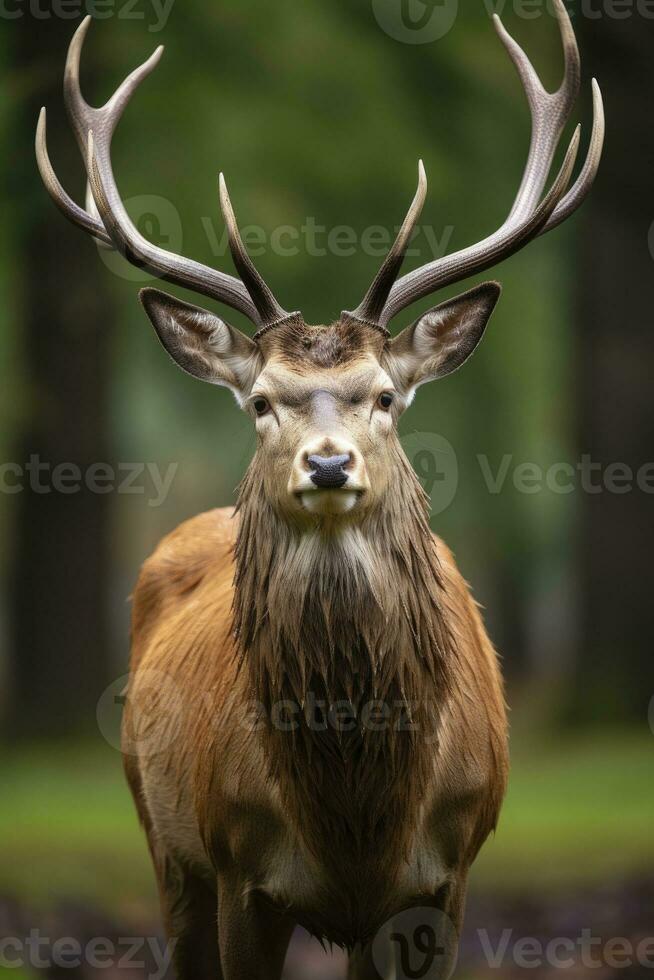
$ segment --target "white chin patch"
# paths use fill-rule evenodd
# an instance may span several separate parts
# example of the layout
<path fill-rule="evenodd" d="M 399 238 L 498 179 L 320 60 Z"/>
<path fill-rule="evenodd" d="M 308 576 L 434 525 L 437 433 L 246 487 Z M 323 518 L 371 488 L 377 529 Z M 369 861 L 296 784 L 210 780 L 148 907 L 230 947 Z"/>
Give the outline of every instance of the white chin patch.
<path fill-rule="evenodd" d="M 301 501 L 304 508 L 310 513 L 320 515 L 340 515 L 345 514 L 352 510 L 357 502 L 358 494 L 354 491 L 332 490 L 318 490 L 314 491 L 308 491 L 301 494 Z"/>

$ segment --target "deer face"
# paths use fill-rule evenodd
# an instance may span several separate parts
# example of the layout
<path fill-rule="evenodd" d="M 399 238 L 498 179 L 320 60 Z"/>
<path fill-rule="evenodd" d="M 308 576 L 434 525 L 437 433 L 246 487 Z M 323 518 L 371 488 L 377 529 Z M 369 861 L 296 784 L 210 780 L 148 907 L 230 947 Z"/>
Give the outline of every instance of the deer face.
<path fill-rule="evenodd" d="M 460 366 L 477 346 L 500 293 L 499 285 L 490 282 L 429 312 L 392 341 L 384 330 L 346 315 L 330 326 L 311 327 L 297 313 L 252 340 L 214 315 L 151 288 L 142 291 L 141 299 L 164 347 L 180 367 L 198 379 L 229 387 L 256 427 L 258 442 L 256 462 L 263 492 L 279 514 L 297 522 L 356 520 L 383 504 L 398 458 L 397 421 L 422 383 L 448 374 Z"/>
<path fill-rule="evenodd" d="M 258 460 L 266 494 L 278 511 L 299 521 L 331 520 L 362 514 L 382 498 L 388 480 L 389 448 L 401 402 L 392 379 L 381 363 L 385 339 L 381 333 L 369 327 L 339 323 L 323 328 L 308 327 L 300 320 L 294 320 L 261 340 L 265 362 L 244 405 L 255 420 L 258 437 Z"/>
<path fill-rule="evenodd" d="M 335 518 L 369 506 L 384 490 L 388 443 L 394 425 L 391 410 L 393 399 L 392 381 L 373 355 L 358 351 L 349 363 L 333 368 L 314 365 L 310 360 L 286 366 L 274 359 L 262 371 L 246 404 L 254 414 L 259 443 L 258 451 L 266 494 L 281 511 L 300 516 L 299 511 L 311 515 Z"/>

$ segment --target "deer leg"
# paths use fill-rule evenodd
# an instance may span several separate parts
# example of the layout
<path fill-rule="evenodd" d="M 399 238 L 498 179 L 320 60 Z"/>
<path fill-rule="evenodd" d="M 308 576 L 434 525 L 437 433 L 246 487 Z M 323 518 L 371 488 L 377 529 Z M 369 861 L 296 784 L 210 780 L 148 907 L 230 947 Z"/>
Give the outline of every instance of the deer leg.
<path fill-rule="evenodd" d="M 217 920 L 217 892 L 205 880 L 194 874 L 181 863 L 169 857 L 157 833 L 144 797 L 140 771 L 135 759 L 127 754 L 124 758 L 125 773 L 146 836 L 157 881 L 166 936 L 172 949 L 172 956 L 178 980 L 222 980 L 216 924 Z"/>
<path fill-rule="evenodd" d="M 175 968 L 177 980 L 223 980 L 218 944 L 217 920 L 218 916 L 218 903 L 216 891 L 203 879 L 187 871 L 168 858 L 155 862 L 166 934 L 172 947 L 172 957 Z"/>
<path fill-rule="evenodd" d="M 369 946 L 361 950 L 357 950 L 350 955 L 348 969 L 348 980 L 380 980 L 380 975 L 375 968 L 372 960 L 371 947 Z"/>
<path fill-rule="evenodd" d="M 280 980 L 288 947 L 295 923 L 290 917 L 275 910 L 255 893 L 248 894 L 241 881 L 221 878 L 219 882 L 219 923 L 220 951 L 224 980 Z"/>

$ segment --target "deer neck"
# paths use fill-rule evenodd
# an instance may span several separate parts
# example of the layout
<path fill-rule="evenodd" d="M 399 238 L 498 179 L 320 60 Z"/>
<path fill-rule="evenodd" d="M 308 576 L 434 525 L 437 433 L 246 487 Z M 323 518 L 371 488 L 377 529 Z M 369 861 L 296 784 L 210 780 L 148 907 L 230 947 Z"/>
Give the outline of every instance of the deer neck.
<path fill-rule="evenodd" d="M 254 698 L 264 706 L 267 723 L 262 734 L 272 775 L 279 783 L 285 806 L 295 815 L 306 842 L 313 853 L 328 851 L 362 866 L 369 851 L 378 860 L 388 850 L 388 860 L 402 860 L 402 828 L 410 834 L 412 810 L 416 820 L 433 765 L 439 708 L 447 689 L 451 641 L 444 614 L 442 581 L 434 541 L 429 529 L 425 496 L 398 443 L 392 482 L 383 508 L 356 527 L 298 533 L 275 514 L 259 489 L 263 485 L 254 462 L 241 488 L 239 507 L 241 517 L 236 552 L 234 627 Z"/>

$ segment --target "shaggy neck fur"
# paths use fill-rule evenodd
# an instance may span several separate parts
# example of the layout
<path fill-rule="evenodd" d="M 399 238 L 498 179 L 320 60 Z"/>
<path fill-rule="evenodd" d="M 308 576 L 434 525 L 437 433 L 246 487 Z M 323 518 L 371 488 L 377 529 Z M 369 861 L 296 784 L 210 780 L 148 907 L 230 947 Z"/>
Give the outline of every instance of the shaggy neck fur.
<path fill-rule="evenodd" d="M 392 480 L 379 511 L 368 515 L 359 527 L 299 532 L 281 520 L 266 502 L 255 459 L 242 485 L 239 504 L 241 520 L 236 549 L 235 633 L 257 698 L 266 708 L 268 723 L 263 734 L 272 777 L 278 782 L 284 803 L 311 852 L 329 869 L 349 867 L 352 878 L 392 872 L 407 854 L 437 753 L 438 707 L 447 695 L 452 642 L 443 613 L 440 569 L 428 521 L 425 496 L 396 439 Z"/>

